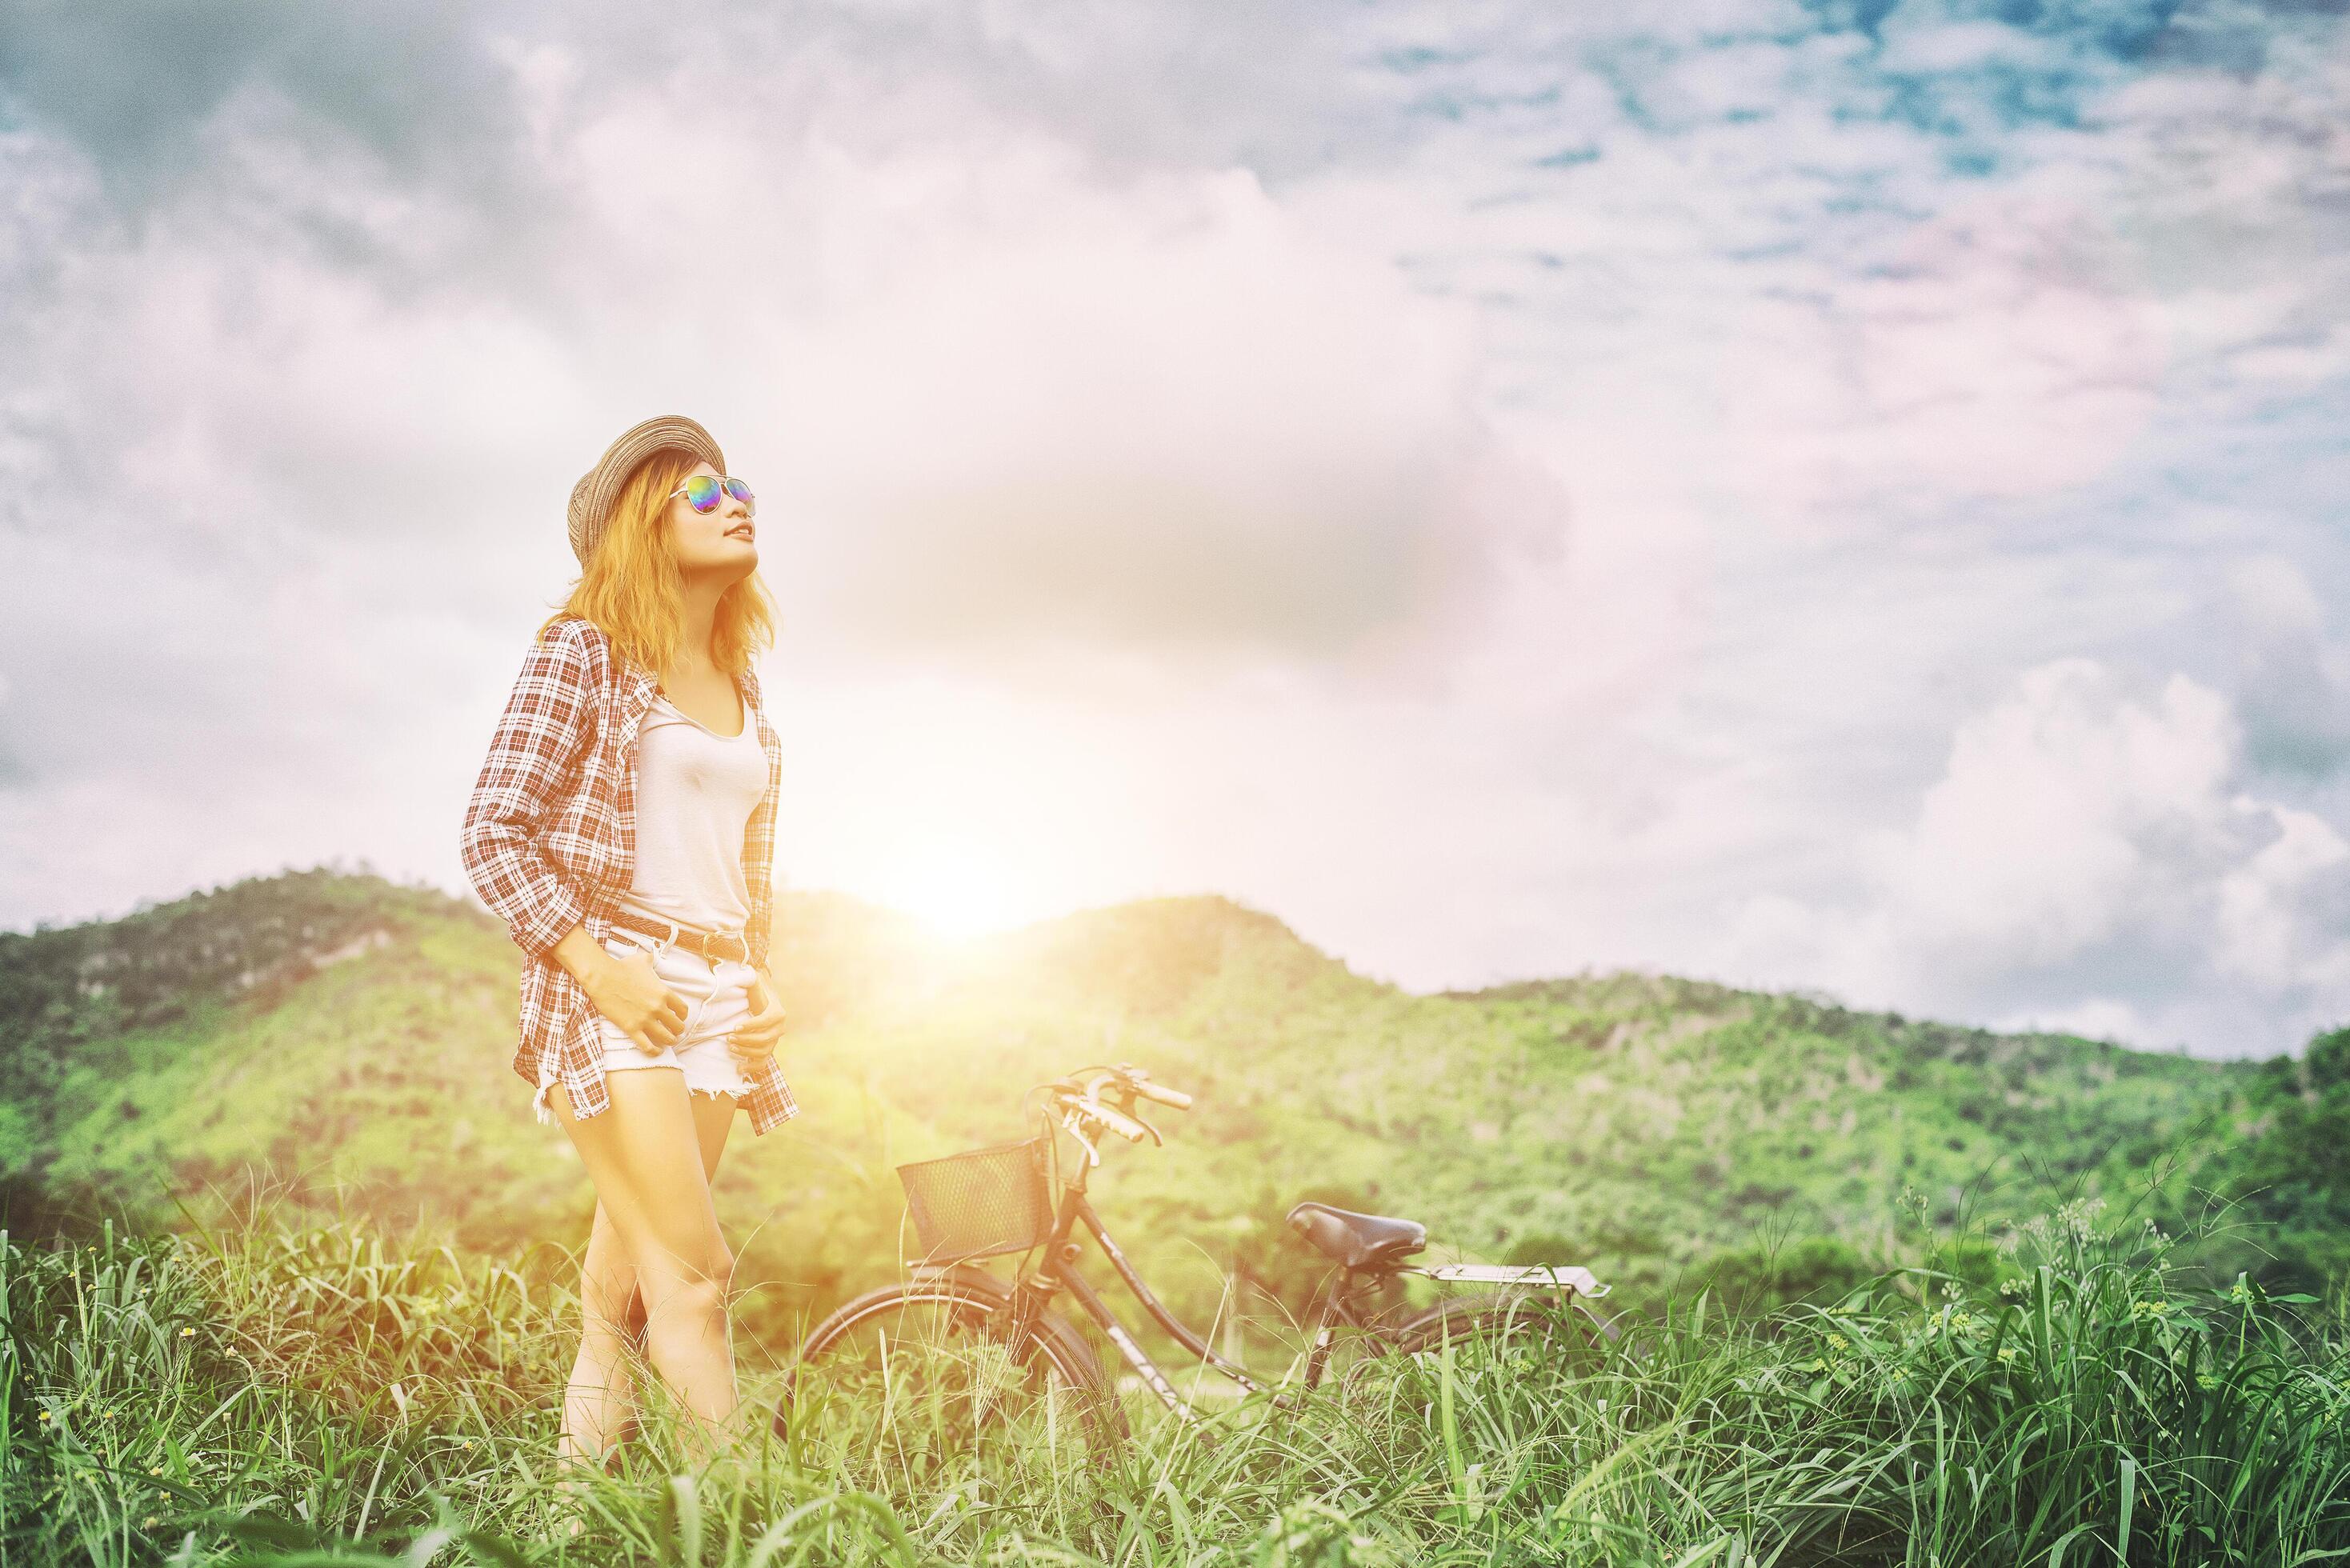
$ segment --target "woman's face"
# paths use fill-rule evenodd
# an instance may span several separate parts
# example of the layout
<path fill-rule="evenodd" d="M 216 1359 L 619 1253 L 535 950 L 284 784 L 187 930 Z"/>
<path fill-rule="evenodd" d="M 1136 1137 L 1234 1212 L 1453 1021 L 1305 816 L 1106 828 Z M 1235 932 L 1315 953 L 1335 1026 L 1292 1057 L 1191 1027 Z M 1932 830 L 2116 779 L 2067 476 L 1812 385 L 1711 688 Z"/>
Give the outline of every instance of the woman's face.
<path fill-rule="evenodd" d="M 669 500 L 671 524 L 680 567 L 684 573 L 718 575 L 730 582 L 749 574 L 758 566 L 754 521 L 749 507 L 721 487 L 718 505 L 708 514 L 697 513 L 683 493 L 673 495 Z M 681 486 L 693 474 L 724 475 L 709 462 L 702 462 L 679 481 Z"/>

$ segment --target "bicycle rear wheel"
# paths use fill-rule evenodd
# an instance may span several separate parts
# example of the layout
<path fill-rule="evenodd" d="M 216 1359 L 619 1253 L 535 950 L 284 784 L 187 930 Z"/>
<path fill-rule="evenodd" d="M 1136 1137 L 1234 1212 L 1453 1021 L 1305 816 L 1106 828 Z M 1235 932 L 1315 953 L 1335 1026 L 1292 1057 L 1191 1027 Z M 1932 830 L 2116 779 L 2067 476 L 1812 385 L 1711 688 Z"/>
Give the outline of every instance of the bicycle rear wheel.
<path fill-rule="evenodd" d="M 810 1332 L 786 1376 L 775 1429 L 788 1441 L 837 1444 L 844 1453 L 868 1454 L 885 1449 L 901 1464 L 924 1451 L 939 1458 L 1005 1442 L 1105 1444 L 1124 1437 L 1123 1413 L 1089 1344 L 1059 1314 L 1045 1311 L 1020 1325 L 1013 1292 L 993 1277 L 975 1271 L 960 1271 L 878 1290 L 843 1304 Z"/>
<path fill-rule="evenodd" d="M 1539 1293 L 1471 1296 L 1438 1303 L 1399 1324 L 1392 1333 L 1397 1355 L 1440 1352 L 1450 1343 L 1493 1361 L 1511 1364 L 1516 1371 L 1573 1376 L 1586 1373 L 1602 1365 L 1621 1338 L 1620 1325 L 1580 1298 L 1565 1299 Z"/>

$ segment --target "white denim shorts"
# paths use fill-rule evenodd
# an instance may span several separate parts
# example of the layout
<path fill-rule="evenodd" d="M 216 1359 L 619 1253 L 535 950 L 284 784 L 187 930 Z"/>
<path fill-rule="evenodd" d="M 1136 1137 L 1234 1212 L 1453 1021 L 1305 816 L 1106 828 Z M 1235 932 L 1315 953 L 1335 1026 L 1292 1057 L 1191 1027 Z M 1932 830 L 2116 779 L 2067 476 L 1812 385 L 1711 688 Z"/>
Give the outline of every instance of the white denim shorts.
<path fill-rule="evenodd" d="M 750 1019 L 749 988 L 758 973 L 750 964 L 728 959 L 710 960 L 681 945 L 662 946 L 658 939 L 616 930 L 603 940 L 607 951 L 619 958 L 633 950 L 652 952 L 656 973 L 687 1004 L 687 1018 L 672 1044 L 650 1054 L 610 1020 L 598 1016 L 605 1072 L 659 1067 L 681 1069 L 689 1092 L 747 1098 L 752 1087 L 729 1047 L 728 1037 Z M 552 1052 L 543 1065 L 535 1105 L 537 1122 L 545 1126 L 556 1120 L 546 1099 L 559 1070 Z"/>

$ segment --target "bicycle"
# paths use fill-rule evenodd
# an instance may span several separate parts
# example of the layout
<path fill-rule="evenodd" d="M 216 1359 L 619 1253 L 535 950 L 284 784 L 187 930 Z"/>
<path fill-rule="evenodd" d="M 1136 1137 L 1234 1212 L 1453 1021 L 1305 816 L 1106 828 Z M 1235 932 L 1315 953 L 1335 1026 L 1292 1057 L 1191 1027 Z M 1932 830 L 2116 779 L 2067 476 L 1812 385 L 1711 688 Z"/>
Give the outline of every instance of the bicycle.
<path fill-rule="evenodd" d="M 1184 1110 L 1193 1096 L 1153 1082 L 1140 1067 L 1092 1066 L 1028 1091 L 1045 1096 L 1045 1125 L 1032 1137 L 898 1167 L 921 1251 L 910 1278 L 843 1303 L 809 1331 L 786 1374 L 773 1427 L 785 1438 L 810 1386 L 830 1399 L 882 1401 L 885 1412 L 921 1413 L 935 1423 L 973 1428 L 1043 1407 L 1048 1424 L 1068 1407 L 1092 1440 L 1119 1440 L 1129 1429 L 1118 1398 L 1092 1346 L 1054 1303 L 1066 1293 L 1161 1404 L 1188 1422 L 1201 1418 L 1077 1267 L 1081 1226 L 1139 1305 L 1186 1353 L 1252 1395 L 1291 1393 L 1289 1377 L 1272 1384 L 1219 1353 L 1156 1297 L 1089 1201 L 1087 1180 L 1099 1164 L 1102 1132 L 1163 1146 L 1162 1135 L 1139 1113 L 1139 1101 Z M 1321 1386 L 1341 1330 L 1361 1334 L 1367 1359 L 1485 1345 L 1551 1358 L 1601 1354 L 1620 1336 L 1617 1324 L 1590 1307 L 1611 1289 L 1578 1265 L 1413 1264 L 1428 1236 L 1419 1222 L 1301 1201 L 1285 1219 L 1332 1266 L 1297 1383 L 1309 1391 Z M 1392 1318 L 1369 1303 L 1405 1276 L 1499 1287 Z M 1039 1256 L 1012 1284 L 974 1265 L 980 1259 L 1017 1252 Z M 1085 1150 L 1071 1179 L 1056 1180 L 1055 1125 Z"/>

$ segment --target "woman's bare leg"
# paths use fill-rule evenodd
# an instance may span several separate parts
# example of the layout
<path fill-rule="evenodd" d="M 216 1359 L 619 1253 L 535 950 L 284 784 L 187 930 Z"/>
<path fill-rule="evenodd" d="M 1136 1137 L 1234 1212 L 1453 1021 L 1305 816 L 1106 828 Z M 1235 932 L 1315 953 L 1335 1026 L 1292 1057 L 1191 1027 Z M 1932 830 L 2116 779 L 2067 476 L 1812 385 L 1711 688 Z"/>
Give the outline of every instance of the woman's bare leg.
<path fill-rule="evenodd" d="M 665 1067 L 614 1072 L 605 1078 L 610 1105 L 600 1116 L 578 1119 L 560 1083 L 547 1099 L 581 1156 L 623 1256 L 632 1264 L 646 1312 L 645 1345 L 652 1365 L 702 1429 L 688 1438 L 699 1460 L 731 1423 L 737 1407 L 726 1309 L 733 1260 L 716 1222 L 698 1119 L 680 1073 Z"/>
<path fill-rule="evenodd" d="M 627 1363 L 629 1349 L 639 1348 L 645 1319 L 634 1269 L 599 1199 L 581 1270 L 582 1334 L 566 1391 L 560 1453 L 566 1459 L 599 1462 L 635 1429 L 635 1399 Z"/>
<path fill-rule="evenodd" d="M 599 1198 L 582 1268 L 583 1332 L 567 1387 L 559 1451 L 567 1459 L 603 1458 L 635 1431 L 636 1401 L 627 1365 L 628 1352 L 640 1349 L 646 1317 L 634 1268 Z M 691 1096 L 704 1177 L 712 1180 L 737 1114 L 734 1096 Z"/>

